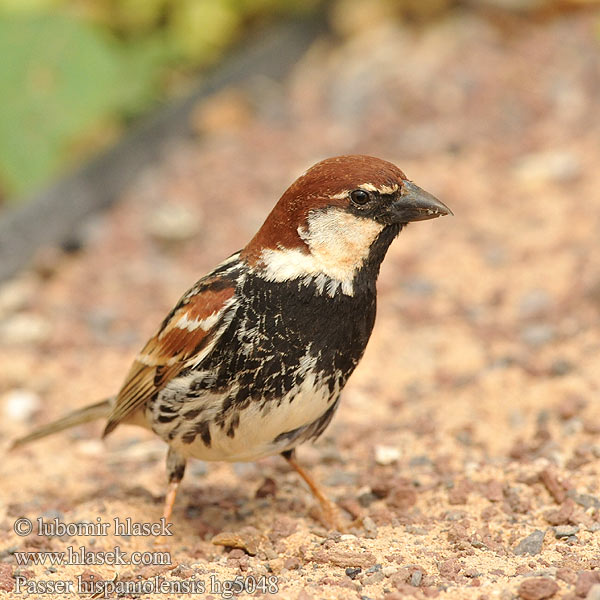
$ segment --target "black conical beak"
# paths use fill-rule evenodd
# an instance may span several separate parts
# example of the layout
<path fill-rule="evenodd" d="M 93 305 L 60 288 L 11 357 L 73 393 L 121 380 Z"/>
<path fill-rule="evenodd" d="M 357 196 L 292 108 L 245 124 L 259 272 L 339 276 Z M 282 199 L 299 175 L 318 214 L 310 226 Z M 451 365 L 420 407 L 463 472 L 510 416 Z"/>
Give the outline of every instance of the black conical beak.
<path fill-rule="evenodd" d="M 408 181 L 404 181 L 400 191 L 400 195 L 395 199 L 392 205 L 392 213 L 396 222 L 403 223 L 426 220 L 448 215 L 453 215 L 453 212 L 444 204 L 432 195 L 417 186 L 413 183 Z"/>

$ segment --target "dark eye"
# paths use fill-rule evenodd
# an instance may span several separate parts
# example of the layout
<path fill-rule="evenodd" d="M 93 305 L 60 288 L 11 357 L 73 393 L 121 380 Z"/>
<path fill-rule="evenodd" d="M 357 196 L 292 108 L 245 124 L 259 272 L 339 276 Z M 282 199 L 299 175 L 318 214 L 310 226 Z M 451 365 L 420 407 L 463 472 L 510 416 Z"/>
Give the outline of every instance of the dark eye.
<path fill-rule="evenodd" d="M 366 190 L 358 189 L 353 191 L 350 194 L 352 202 L 358 205 L 363 205 L 367 203 L 370 199 L 370 195 Z"/>

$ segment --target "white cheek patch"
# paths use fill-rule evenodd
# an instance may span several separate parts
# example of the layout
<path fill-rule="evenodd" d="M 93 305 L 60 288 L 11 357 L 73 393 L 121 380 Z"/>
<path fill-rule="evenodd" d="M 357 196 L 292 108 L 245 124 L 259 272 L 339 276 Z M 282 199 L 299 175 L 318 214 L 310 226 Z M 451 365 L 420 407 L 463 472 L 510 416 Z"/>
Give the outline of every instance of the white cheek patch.
<path fill-rule="evenodd" d="M 370 219 L 358 217 L 338 208 L 332 208 L 322 211 L 315 211 L 309 215 L 306 227 L 298 227 L 298 233 L 309 248 L 309 254 L 299 249 L 265 249 L 261 255 L 261 261 L 264 266 L 267 279 L 275 281 L 302 279 L 307 283 L 316 282 L 319 292 L 333 296 L 338 288 L 346 295 L 353 296 L 353 282 L 356 272 L 363 264 L 369 253 L 370 248 L 385 226 Z"/>
<path fill-rule="evenodd" d="M 335 273 L 338 279 L 344 279 L 350 276 L 354 277 L 354 271 L 361 267 L 369 252 L 371 246 L 385 226 L 370 219 L 358 217 L 340 209 L 329 209 L 324 211 L 316 211 L 309 215 L 307 229 L 299 228 L 299 235 L 307 244 L 311 253 L 319 263 L 324 266 L 323 272 Z"/>

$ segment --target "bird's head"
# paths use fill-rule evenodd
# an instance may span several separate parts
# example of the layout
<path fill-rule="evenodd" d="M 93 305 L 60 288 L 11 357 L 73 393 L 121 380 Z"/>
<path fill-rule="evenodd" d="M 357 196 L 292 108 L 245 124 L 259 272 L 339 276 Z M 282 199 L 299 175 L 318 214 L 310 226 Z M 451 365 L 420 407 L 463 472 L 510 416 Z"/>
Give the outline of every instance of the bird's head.
<path fill-rule="evenodd" d="M 401 170 L 392 163 L 371 156 L 354 155 L 330 158 L 316 164 L 299 177 L 284 193 L 258 232 L 242 252 L 242 257 L 264 278 L 274 281 L 301 279 L 306 282 L 317 280 L 322 291 L 333 296 L 339 287 L 342 293 L 354 295 L 353 283 L 358 272 L 366 267 L 372 267 L 376 279 L 380 264 L 391 241 L 406 223 L 452 214 L 451 210 L 433 196 L 409 181 Z"/>

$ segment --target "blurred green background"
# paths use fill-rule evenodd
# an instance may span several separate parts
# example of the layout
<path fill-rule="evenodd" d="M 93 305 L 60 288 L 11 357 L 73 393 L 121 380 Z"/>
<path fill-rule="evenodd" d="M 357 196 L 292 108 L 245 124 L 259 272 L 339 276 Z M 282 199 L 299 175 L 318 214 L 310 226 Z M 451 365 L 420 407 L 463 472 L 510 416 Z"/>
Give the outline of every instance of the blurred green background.
<path fill-rule="evenodd" d="M 162 101 L 185 92 L 205 68 L 213 64 L 249 30 L 282 18 L 313 12 L 325 6 L 333 32 L 343 36 L 368 25 L 373 14 L 381 14 L 418 24 L 436 17 L 451 8 L 509 13 L 525 18 L 597 4 L 595 0 L 0 0 L 0 186 L 0 208 L 23 200 L 73 166 L 115 141 L 132 122 Z"/>
<path fill-rule="evenodd" d="M 20 201 L 68 168 L 117 139 L 130 122 L 160 101 L 182 92 L 204 67 L 212 64 L 249 29 L 262 22 L 314 10 L 320 0 L 0 0 L 0 175 L 0 206 Z"/>

